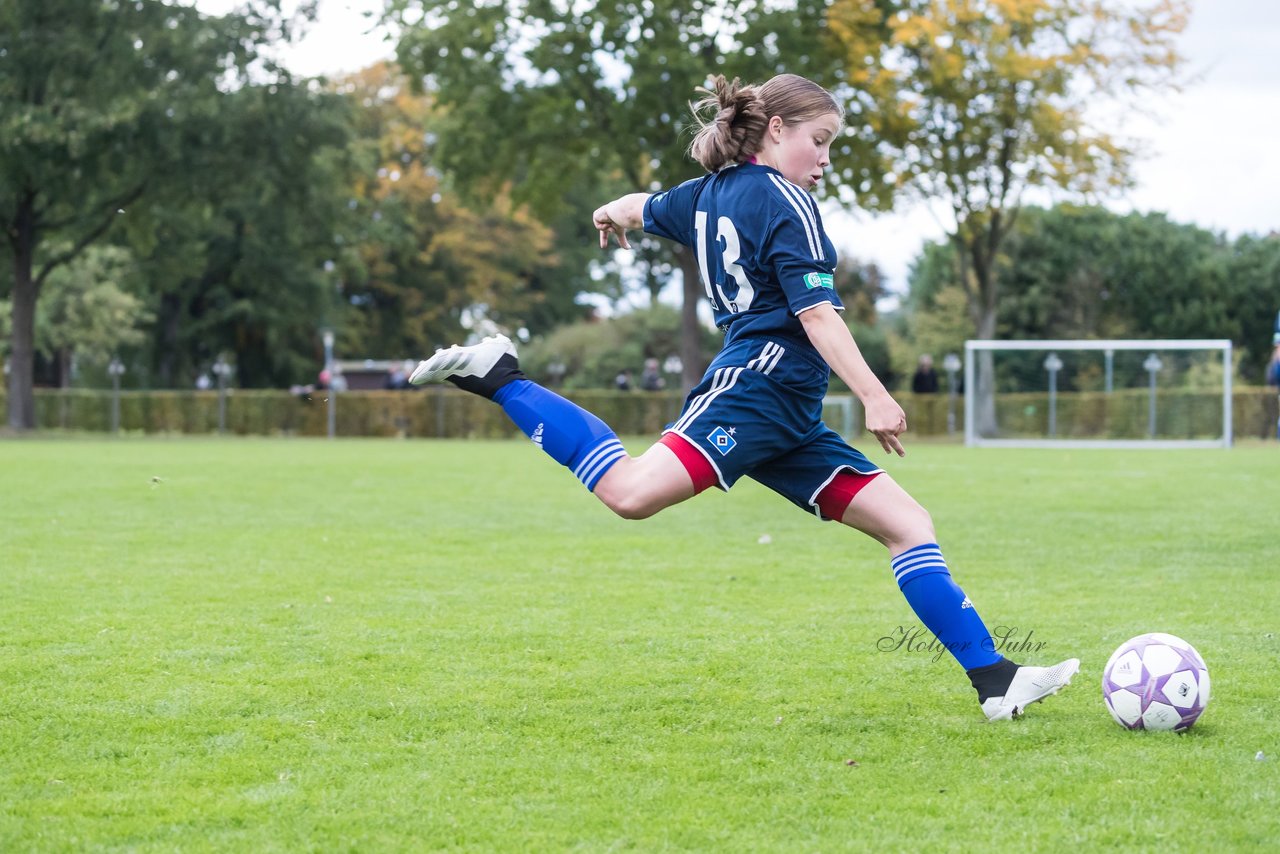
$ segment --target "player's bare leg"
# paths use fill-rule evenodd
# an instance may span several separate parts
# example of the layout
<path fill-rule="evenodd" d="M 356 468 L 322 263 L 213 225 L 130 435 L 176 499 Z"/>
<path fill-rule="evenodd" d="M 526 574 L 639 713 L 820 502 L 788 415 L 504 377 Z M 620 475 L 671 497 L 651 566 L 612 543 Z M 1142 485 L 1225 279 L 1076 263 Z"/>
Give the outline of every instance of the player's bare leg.
<path fill-rule="evenodd" d="M 645 519 L 668 507 L 693 497 L 695 490 L 692 478 L 676 454 L 663 444 L 659 443 L 652 446 L 639 457 L 626 457 L 616 462 L 600 479 L 595 486 L 594 496 L 624 519 Z"/>
<path fill-rule="evenodd" d="M 841 520 L 844 524 L 863 532 L 885 545 L 893 558 L 914 546 L 937 542 L 932 520 L 928 512 L 885 472 L 876 476 L 854 496 Z"/>
<path fill-rule="evenodd" d="M 630 457 L 612 430 L 592 413 L 529 380 L 519 368 L 515 343 L 498 334 L 473 345 L 444 348 L 419 364 L 409 379 L 412 385 L 447 382 L 496 402 L 532 441 L 569 470 L 611 510 L 626 519 L 642 519 L 696 494 L 693 478 L 677 454 L 660 442 L 638 457 Z"/>

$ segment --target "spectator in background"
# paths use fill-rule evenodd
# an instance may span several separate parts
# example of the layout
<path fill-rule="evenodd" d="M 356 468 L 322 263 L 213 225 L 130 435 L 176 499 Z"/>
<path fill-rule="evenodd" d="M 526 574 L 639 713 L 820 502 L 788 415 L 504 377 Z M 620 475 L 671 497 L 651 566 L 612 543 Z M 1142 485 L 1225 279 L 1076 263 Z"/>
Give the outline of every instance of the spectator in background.
<path fill-rule="evenodd" d="M 615 389 L 619 391 L 630 391 L 632 387 L 631 384 L 631 376 L 629 370 L 624 369 L 615 376 Z"/>
<path fill-rule="evenodd" d="M 407 378 L 408 374 L 401 364 L 392 364 L 384 381 L 384 388 L 388 390 L 400 390 L 408 388 Z"/>
<path fill-rule="evenodd" d="M 1280 332 L 1277 332 L 1273 339 L 1274 347 L 1271 359 L 1267 366 L 1266 375 L 1266 380 L 1268 384 L 1274 386 L 1280 391 Z M 1276 437 L 1280 441 L 1280 419 L 1277 420 Z"/>
<path fill-rule="evenodd" d="M 646 391 L 657 391 L 662 390 L 665 386 L 665 379 L 663 378 L 659 369 L 659 364 L 657 358 L 649 358 L 645 360 L 640 383 L 640 387 Z"/>
<path fill-rule="evenodd" d="M 922 354 L 919 358 L 917 368 L 912 379 L 912 392 L 919 394 L 928 394 L 937 393 L 939 386 L 938 376 L 933 366 L 933 361 L 930 354 Z"/>

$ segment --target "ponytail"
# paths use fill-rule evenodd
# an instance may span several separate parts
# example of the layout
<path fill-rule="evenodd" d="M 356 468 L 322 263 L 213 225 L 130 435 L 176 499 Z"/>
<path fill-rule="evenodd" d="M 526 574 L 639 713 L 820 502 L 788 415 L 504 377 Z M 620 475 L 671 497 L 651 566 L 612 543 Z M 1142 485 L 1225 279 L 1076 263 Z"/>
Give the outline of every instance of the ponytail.
<path fill-rule="evenodd" d="M 750 160 L 762 147 L 769 120 L 776 115 L 788 124 L 812 120 L 824 115 L 836 115 L 843 125 L 843 109 L 835 97 L 812 81 L 794 74 L 780 74 L 761 85 L 745 85 L 735 77 L 731 83 L 722 75 L 714 75 L 710 88 L 699 87 L 695 90 L 704 96 L 690 106 L 699 128 L 689 147 L 689 154 L 711 173 L 727 165 Z"/>
<path fill-rule="evenodd" d="M 749 160 L 759 149 L 769 119 L 755 87 L 741 84 L 737 77 L 729 83 L 723 75 L 714 75 L 711 88 L 698 87 L 697 91 L 705 96 L 696 103 L 690 105 L 699 128 L 689 148 L 689 154 L 708 171 L 713 173 L 728 164 Z M 709 120 L 703 119 L 703 114 L 713 108 L 715 113 Z"/>

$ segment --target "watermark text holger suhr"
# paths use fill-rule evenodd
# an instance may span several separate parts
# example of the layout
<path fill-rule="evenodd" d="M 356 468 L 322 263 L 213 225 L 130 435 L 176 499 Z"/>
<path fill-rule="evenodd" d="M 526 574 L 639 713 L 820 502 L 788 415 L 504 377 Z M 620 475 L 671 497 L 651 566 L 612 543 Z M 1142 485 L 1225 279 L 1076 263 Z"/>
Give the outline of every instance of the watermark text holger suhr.
<path fill-rule="evenodd" d="M 895 630 L 877 641 L 876 648 L 884 653 L 897 651 L 928 654 L 936 661 L 949 652 L 968 650 L 972 644 L 968 641 L 944 644 L 933 634 L 921 626 L 898 626 Z M 1034 630 L 1028 630 L 1024 635 L 1018 627 L 997 626 L 992 632 L 991 636 L 980 641 L 981 649 L 1007 654 L 1037 652 L 1048 646 L 1046 642 L 1033 639 Z"/>

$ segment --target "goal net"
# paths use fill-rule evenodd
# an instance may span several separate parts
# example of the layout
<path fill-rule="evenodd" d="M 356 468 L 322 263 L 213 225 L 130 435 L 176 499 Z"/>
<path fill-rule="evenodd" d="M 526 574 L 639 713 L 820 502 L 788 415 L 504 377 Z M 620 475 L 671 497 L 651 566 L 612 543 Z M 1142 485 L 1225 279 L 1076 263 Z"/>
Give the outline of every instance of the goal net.
<path fill-rule="evenodd" d="M 1059 340 L 1015 341 L 968 340 L 964 349 L 964 415 L 966 444 L 976 446 L 1070 447 L 1231 447 L 1232 353 L 1230 340 Z"/>

